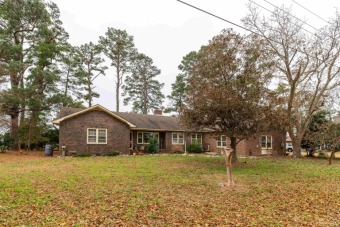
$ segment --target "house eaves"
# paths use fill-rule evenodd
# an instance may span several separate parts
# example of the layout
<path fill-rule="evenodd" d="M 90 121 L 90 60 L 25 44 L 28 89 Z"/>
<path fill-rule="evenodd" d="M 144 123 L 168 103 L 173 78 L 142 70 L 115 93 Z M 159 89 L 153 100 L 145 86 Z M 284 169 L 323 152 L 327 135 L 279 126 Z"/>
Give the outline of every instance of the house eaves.
<path fill-rule="evenodd" d="M 184 132 L 187 130 L 183 130 L 169 129 L 160 129 L 144 128 L 139 128 L 135 127 L 137 128 L 133 128 L 130 130 L 137 131 L 147 131 L 154 132 L 152 131 L 157 132 L 165 132 L 169 131 L 174 132 Z"/>

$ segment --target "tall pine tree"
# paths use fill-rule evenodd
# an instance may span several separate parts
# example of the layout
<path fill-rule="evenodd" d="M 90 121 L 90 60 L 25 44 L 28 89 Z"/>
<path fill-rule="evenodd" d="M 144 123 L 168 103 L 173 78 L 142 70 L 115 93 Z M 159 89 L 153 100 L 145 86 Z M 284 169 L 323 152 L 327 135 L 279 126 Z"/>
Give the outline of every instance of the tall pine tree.
<path fill-rule="evenodd" d="M 98 98 L 99 94 L 94 91 L 95 85 L 94 87 L 93 82 L 98 76 L 103 75 L 105 75 L 105 71 L 108 67 L 101 65 L 104 61 L 104 59 L 100 56 L 101 52 L 101 50 L 98 45 L 96 45 L 91 42 L 88 44 L 81 45 L 78 49 L 78 52 L 81 59 L 82 67 L 80 72 L 78 72 L 83 74 L 82 79 L 83 77 L 83 81 L 85 93 L 84 98 L 90 108 L 92 105 L 93 98 Z"/>
<path fill-rule="evenodd" d="M 185 101 L 187 90 L 187 83 L 188 77 L 190 73 L 195 62 L 197 61 L 198 57 L 198 53 L 195 51 L 191 51 L 190 53 L 183 57 L 182 61 L 178 68 L 181 72 L 176 76 L 176 81 L 170 86 L 172 86 L 172 90 L 171 94 L 166 97 L 170 100 L 170 102 L 169 106 L 165 109 L 165 112 L 169 113 L 170 112 L 174 112 L 179 113 L 180 109 L 184 103 Z"/>
<path fill-rule="evenodd" d="M 19 121 L 20 127 L 24 127 L 27 119 L 31 122 L 39 115 L 48 110 L 55 100 L 54 97 L 57 91 L 55 86 L 58 79 L 56 75 L 55 60 L 61 49 L 68 37 L 59 18 L 60 13 L 56 4 L 39 0 L 3 0 L 0 5 L 0 16 L 1 20 L 0 29 L 0 54 L 1 64 L 0 77 L 5 78 L 9 84 L 9 88 L 2 92 L 0 98 L 0 111 L 11 117 L 11 123 L 10 132 L 13 143 L 12 149 L 17 149 L 20 141 L 19 134 Z"/>
<path fill-rule="evenodd" d="M 76 50 L 77 49 L 69 44 L 65 46 L 65 51 L 61 54 L 59 67 L 60 85 L 61 95 L 60 93 L 61 101 L 61 105 L 65 107 L 82 107 L 82 103 L 81 100 L 83 97 L 82 91 L 84 90 L 83 86 L 85 81 L 84 79 L 85 73 L 83 73 L 82 63 L 80 53 Z"/>
<path fill-rule="evenodd" d="M 125 30 L 123 30 L 112 28 L 108 28 L 107 33 L 106 31 L 105 36 L 101 36 L 99 42 L 104 53 L 111 61 L 111 65 L 115 68 L 116 73 L 115 77 L 116 89 L 116 111 L 119 112 L 120 102 L 120 87 L 123 85 L 124 75 L 129 72 L 129 66 L 131 59 L 135 54 L 136 50 L 134 46 L 133 37 L 129 35 Z"/>
<path fill-rule="evenodd" d="M 137 54 L 133 61 L 131 63 L 131 75 L 126 77 L 125 81 L 125 85 L 123 87 L 124 92 L 123 95 L 127 96 L 124 100 L 124 104 L 132 103 L 134 113 L 135 112 L 146 114 L 153 109 L 160 109 L 164 98 L 164 96 L 161 91 L 165 83 L 161 83 L 154 78 L 162 72 L 153 64 L 153 60 L 149 57 L 144 54 Z"/>

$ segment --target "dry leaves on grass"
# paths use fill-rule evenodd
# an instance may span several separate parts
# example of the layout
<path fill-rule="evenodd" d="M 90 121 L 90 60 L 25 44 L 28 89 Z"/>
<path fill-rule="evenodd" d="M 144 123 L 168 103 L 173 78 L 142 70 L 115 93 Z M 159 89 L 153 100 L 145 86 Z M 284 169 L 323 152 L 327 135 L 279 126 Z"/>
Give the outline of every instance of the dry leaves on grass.
<path fill-rule="evenodd" d="M 248 164 L 234 167 L 236 187 L 232 192 L 218 185 L 225 180 L 224 158 L 209 158 L 201 156 L 183 156 L 179 155 L 161 156 L 70 158 L 65 159 L 37 157 L 31 159 L 6 158 L 1 154 L 0 177 L 0 226 L 27 225 L 38 226 L 49 225 L 71 226 L 75 225 L 94 226 L 141 226 L 145 225 L 162 226 L 166 225 L 177 226 L 207 225 L 218 226 L 268 226 L 272 225 L 293 226 L 339 226 L 339 203 L 340 191 L 338 182 L 340 171 L 338 166 L 328 166 L 321 160 L 265 159 L 247 160 Z"/>

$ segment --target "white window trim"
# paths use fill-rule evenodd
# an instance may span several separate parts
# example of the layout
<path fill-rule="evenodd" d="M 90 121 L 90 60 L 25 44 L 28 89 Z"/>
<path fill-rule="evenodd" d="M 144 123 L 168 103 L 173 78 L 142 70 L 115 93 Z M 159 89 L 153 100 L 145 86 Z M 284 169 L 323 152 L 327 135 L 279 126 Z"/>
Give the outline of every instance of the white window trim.
<path fill-rule="evenodd" d="M 199 140 L 200 144 L 203 144 L 203 135 L 200 133 L 192 133 L 191 136 L 191 142 L 198 141 L 198 135 L 200 135 L 200 142 Z M 193 135 L 195 135 L 195 139 L 193 139 Z"/>
<path fill-rule="evenodd" d="M 144 134 L 143 136 L 144 133 L 157 134 L 158 136 L 157 138 L 159 143 L 159 134 L 158 132 L 137 132 L 137 139 L 136 137 L 137 141 L 137 144 L 150 144 L 148 143 L 144 143 Z M 139 143 L 138 138 L 139 138 L 139 134 L 142 134 L 142 143 Z"/>
<path fill-rule="evenodd" d="M 266 149 L 272 149 L 273 145 L 273 140 L 272 136 L 268 135 L 262 135 L 261 138 L 261 149 L 265 150 Z M 266 143 L 266 147 L 262 147 L 262 137 L 265 137 L 266 138 L 265 145 Z M 270 147 L 267 147 L 267 143 L 268 145 L 267 141 L 270 136 L 271 140 Z"/>
<path fill-rule="evenodd" d="M 87 128 L 87 144 L 107 144 L 107 139 L 108 141 L 107 134 L 107 129 L 105 128 Z M 89 130 L 96 130 L 96 142 L 89 142 Z M 105 130 L 106 143 L 105 141 L 105 143 L 101 142 L 98 142 L 99 136 L 99 130 Z"/>
<path fill-rule="evenodd" d="M 219 148 L 226 148 L 227 146 L 227 139 L 226 135 L 222 135 L 220 135 L 216 141 L 216 147 Z M 223 144 L 222 137 L 223 136 L 225 137 L 225 140 L 226 146 L 219 146 L 218 143 L 220 140 L 222 145 Z"/>
<path fill-rule="evenodd" d="M 185 140 L 185 138 L 184 133 L 174 132 L 172 134 L 171 141 L 172 139 L 172 144 L 181 145 L 183 145 Z M 183 142 L 181 143 L 179 143 L 179 134 L 181 134 L 183 137 Z M 177 134 L 177 140 L 178 142 L 174 142 L 173 140 L 174 136 L 174 134 Z"/>

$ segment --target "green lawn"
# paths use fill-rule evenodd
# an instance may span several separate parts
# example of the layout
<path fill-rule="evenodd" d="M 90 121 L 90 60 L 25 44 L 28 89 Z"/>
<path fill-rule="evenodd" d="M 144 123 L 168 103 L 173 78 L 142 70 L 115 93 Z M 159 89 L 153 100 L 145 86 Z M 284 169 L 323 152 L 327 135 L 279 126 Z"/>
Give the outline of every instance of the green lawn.
<path fill-rule="evenodd" d="M 326 160 L 306 158 L 299 160 L 289 158 L 245 159 L 248 165 L 234 168 L 234 176 L 237 187 L 232 191 L 220 186 L 225 180 L 224 158 L 218 157 L 190 156 L 177 155 L 116 157 L 64 158 L 26 158 L 22 159 L 18 156 L 10 158 L 8 154 L 0 154 L 0 226 L 13 226 L 17 225 L 34 226 L 48 225 L 85 226 L 141 225 L 164 226 L 210 225 L 239 226 L 340 226 L 340 165 L 337 159 L 332 166 L 326 165 Z"/>

